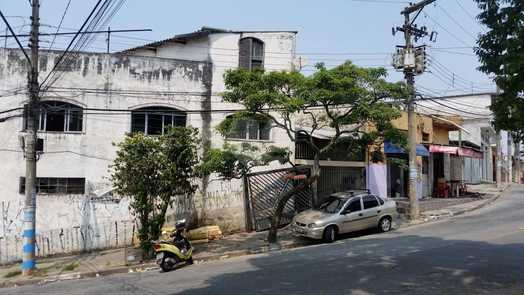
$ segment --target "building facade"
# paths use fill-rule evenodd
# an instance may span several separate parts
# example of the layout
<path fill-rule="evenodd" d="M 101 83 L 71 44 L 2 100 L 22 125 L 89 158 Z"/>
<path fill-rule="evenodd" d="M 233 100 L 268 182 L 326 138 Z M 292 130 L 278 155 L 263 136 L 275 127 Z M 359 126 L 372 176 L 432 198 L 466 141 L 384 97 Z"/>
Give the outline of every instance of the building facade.
<path fill-rule="evenodd" d="M 240 106 L 224 102 L 219 94 L 225 89 L 223 75 L 227 70 L 242 67 L 249 69 L 262 68 L 269 70 L 294 70 L 296 32 L 243 32 L 204 28 L 197 31 L 113 54 L 80 53 L 76 59 L 60 69 L 63 74 L 41 97 L 42 105 L 39 121 L 39 155 L 37 165 L 38 188 L 37 207 L 37 232 L 42 233 L 74 227 L 89 231 L 85 236 L 99 236 L 104 227 L 120 220 L 130 220 L 128 199 L 113 196 L 108 170 L 116 154 L 116 144 L 131 132 L 143 132 L 150 135 L 161 134 L 168 125 L 191 126 L 198 129 L 203 141 L 202 151 L 211 147 L 221 147 L 225 141 L 236 143 L 248 142 L 262 149 L 275 142 L 294 151 L 294 147 L 284 131 L 258 122 L 247 122 L 241 130 L 225 139 L 214 129 L 223 119 L 239 110 Z M 22 108 L 27 104 L 27 66 L 22 51 L 15 49 L 0 49 L 0 110 L 17 109 L 0 116 L 0 160 L 3 164 L 0 174 L 0 194 L 2 225 L 0 229 L 0 236 L 17 236 L 21 232 L 25 168 L 23 139 L 25 124 Z M 190 213 L 203 222 L 220 224 L 225 232 L 240 230 L 244 227 L 244 202 L 241 182 L 220 181 L 211 177 L 203 180 L 193 200 L 179 200 L 170 215 L 184 216 Z M 62 52 L 42 50 L 40 58 L 40 77 L 46 77 Z M 272 168 L 281 167 L 276 163 Z"/>

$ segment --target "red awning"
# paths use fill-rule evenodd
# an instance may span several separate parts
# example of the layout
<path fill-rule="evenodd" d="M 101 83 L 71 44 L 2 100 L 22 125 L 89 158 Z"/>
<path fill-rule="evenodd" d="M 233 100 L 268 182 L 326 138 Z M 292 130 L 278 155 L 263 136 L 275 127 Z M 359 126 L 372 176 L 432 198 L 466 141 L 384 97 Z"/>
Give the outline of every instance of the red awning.
<path fill-rule="evenodd" d="M 458 147 L 451 146 L 435 145 L 430 145 L 430 152 L 433 153 L 440 153 L 457 154 L 458 152 Z"/>
<path fill-rule="evenodd" d="M 458 155 L 460 156 L 474 158 L 478 159 L 482 159 L 483 157 L 483 153 L 481 152 L 479 152 L 469 148 L 460 148 L 458 151 Z"/>
<path fill-rule="evenodd" d="M 430 145 L 430 149 L 429 149 L 431 153 L 445 153 L 467 157 L 481 159 L 483 158 L 483 153 L 481 152 L 476 151 L 470 148 L 458 147 L 454 146 L 434 145 Z"/>

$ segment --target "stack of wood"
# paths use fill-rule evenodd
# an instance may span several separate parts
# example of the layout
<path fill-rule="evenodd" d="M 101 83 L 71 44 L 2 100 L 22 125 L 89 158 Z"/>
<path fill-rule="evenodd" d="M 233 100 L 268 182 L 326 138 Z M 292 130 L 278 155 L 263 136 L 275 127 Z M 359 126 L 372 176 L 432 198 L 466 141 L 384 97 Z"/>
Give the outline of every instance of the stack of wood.
<path fill-rule="evenodd" d="M 186 237 L 194 243 L 205 243 L 210 241 L 211 240 L 217 240 L 221 238 L 222 238 L 222 233 L 218 225 L 215 225 L 211 226 L 205 226 L 201 227 L 188 231 Z"/>

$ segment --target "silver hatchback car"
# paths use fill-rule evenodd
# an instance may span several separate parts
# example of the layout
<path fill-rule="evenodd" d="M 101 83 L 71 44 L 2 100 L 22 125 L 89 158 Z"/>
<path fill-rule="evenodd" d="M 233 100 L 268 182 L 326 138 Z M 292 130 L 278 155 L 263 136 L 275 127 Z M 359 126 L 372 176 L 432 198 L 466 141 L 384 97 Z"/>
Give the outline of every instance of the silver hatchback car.
<path fill-rule="evenodd" d="M 300 213 L 293 218 L 292 225 L 292 230 L 296 235 L 303 236 L 315 239 L 322 239 L 327 242 L 333 242 L 336 238 L 337 234 L 347 233 L 377 227 L 382 232 L 391 231 L 393 218 L 397 216 L 396 203 L 391 200 L 385 200 L 372 194 L 355 191 L 336 193 L 332 195 L 322 204 L 318 210 L 308 210 Z"/>

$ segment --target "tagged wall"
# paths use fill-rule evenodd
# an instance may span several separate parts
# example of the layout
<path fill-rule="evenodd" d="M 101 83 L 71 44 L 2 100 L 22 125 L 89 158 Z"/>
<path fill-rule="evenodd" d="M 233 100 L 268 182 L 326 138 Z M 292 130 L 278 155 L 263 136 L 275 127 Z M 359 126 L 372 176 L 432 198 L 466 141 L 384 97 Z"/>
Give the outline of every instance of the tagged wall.
<path fill-rule="evenodd" d="M 43 233 L 72 230 L 77 228 L 96 233 L 89 235 L 85 232 L 83 242 L 95 246 L 108 243 L 101 240 L 101 232 L 113 223 L 130 220 L 128 199 L 114 199 L 109 192 L 111 185 L 108 178 L 108 170 L 116 154 L 115 143 L 119 143 L 130 130 L 131 120 L 128 110 L 151 106 L 161 106 L 175 108 L 181 111 L 200 110 L 232 110 L 240 106 L 222 102 L 219 92 L 224 90 L 223 75 L 228 68 L 236 68 L 239 56 L 234 54 L 238 48 L 239 33 L 223 33 L 188 41 L 186 45 L 167 43 L 154 56 L 150 51 L 144 50 L 126 54 L 81 53 L 75 61 L 62 68 L 64 74 L 42 97 L 42 101 L 54 101 L 67 102 L 84 108 L 120 110 L 110 113 L 84 110 L 82 132 L 39 132 L 39 137 L 44 140 L 43 152 L 40 156 L 37 165 L 38 177 L 77 177 L 86 179 L 86 191 L 84 195 L 51 195 L 39 194 L 37 200 L 37 232 Z M 20 177 L 25 176 L 25 165 L 20 138 L 24 135 L 22 113 L 19 109 L 8 115 L 16 115 L 0 124 L 0 162 L 4 164 L 0 172 L 0 201 L 2 205 L 0 237 L 16 242 L 21 231 L 21 214 L 24 196 L 20 192 Z M 242 181 L 225 182 L 213 176 L 203 182 L 198 193 L 188 199 L 177 199 L 176 204 L 169 213 L 169 221 L 184 216 L 195 216 L 198 221 L 205 224 L 217 223 L 226 231 L 238 231 L 244 228 L 244 209 Z M 25 58 L 18 49 L 0 49 L 0 110 L 19 108 L 26 104 L 27 66 Z M 187 112 L 187 125 L 198 128 L 207 147 L 221 147 L 225 140 L 214 128 L 230 113 L 222 112 Z M 278 58 L 279 70 L 291 70 L 295 46 L 295 33 L 247 33 L 264 41 L 268 52 L 284 51 L 288 53 Z M 244 141 L 258 146 L 263 150 L 273 144 L 295 149 L 283 130 L 272 129 L 270 141 Z M 40 75 L 45 78 L 61 53 L 57 51 L 42 51 L 40 59 Z M 270 65 L 278 62 L 268 53 L 265 61 L 268 70 L 277 69 Z M 282 167 L 276 163 L 259 169 L 266 170 Z"/>

